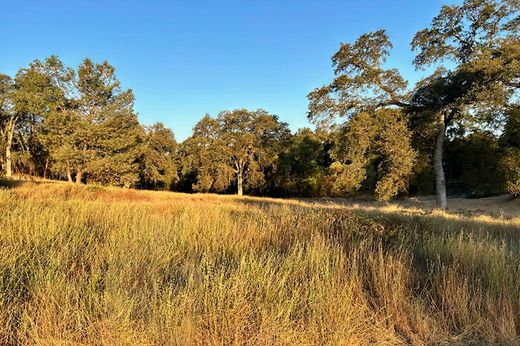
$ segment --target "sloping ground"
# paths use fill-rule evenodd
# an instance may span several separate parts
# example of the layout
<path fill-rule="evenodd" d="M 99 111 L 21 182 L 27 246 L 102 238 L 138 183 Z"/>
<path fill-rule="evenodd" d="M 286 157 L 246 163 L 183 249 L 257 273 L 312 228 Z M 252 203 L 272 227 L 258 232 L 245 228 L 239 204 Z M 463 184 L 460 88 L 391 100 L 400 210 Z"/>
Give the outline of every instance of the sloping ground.
<path fill-rule="evenodd" d="M 473 217 L 488 217 L 499 220 L 508 220 L 520 218 L 520 198 L 513 199 L 508 195 L 474 199 L 454 197 L 448 198 L 448 210 L 444 212 L 436 210 L 435 196 L 427 196 L 405 198 L 389 202 L 377 202 L 367 198 L 293 198 L 287 199 L 251 197 L 245 196 L 241 199 L 261 202 L 283 204 L 294 204 L 329 207 L 345 207 L 362 210 L 378 210 L 386 212 L 394 212 L 408 214 L 417 214 L 421 215 L 434 213 L 454 216 Z M 34 196 L 39 193 L 33 187 L 40 185 L 45 185 L 47 189 L 40 189 L 44 195 L 51 193 L 46 190 L 53 186 L 60 191 L 75 191 L 77 198 L 83 193 L 83 198 L 127 199 L 148 200 L 179 198 L 206 199 L 211 198 L 222 201 L 238 198 L 237 196 L 210 194 L 191 194 L 164 192 L 144 191 L 140 190 L 112 188 L 93 185 L 79 187 L 63 182 L 35 178 L 31 180 L 26 177 L 18 180 L 0 180 L 0 188 L 11 188 L 16 187 L 16 192 L 21 195 L 25 194 Z"/>
<path fill-rule="evenodd" d="M 485 216 L 467 216 L 391 206 L 379 208 L 372 204 L 353 207 L 337 201 L 291 200 L 152 192 L 45 182 L 10 182 L 0 193 L 0 344 L 182 345 L 275 344 L 358 345 L 494 344 L 515 345 L 520 343 L 520 224 L 516 219 Z"/>

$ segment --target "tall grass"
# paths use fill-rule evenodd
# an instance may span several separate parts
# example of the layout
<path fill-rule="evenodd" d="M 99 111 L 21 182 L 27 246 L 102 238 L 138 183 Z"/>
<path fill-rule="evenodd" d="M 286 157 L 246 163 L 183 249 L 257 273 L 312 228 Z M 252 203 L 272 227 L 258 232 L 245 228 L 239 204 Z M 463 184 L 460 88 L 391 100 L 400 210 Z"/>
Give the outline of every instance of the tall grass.
<path fill-rule="evenodd" d="M 0 190 L 0 345 L 31 344 L 47 345 L 90 344 L 100 345 L 281 344 L 361 344 L 520 344 L 520 242 L 515 234 L 516 224 L 441 221 L 412 216 L 357 211 L 259 199 L 204 195 L 188 195 L 42 183 L 30 184 Z"/>

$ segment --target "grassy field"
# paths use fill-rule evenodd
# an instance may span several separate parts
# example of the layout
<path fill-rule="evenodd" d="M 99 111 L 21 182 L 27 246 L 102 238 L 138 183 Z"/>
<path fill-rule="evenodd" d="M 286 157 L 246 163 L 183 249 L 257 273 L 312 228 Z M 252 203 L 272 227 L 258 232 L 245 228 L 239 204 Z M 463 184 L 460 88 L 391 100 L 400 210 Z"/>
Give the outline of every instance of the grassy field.
<path fill-rule="evenodd" d="M 417 208 L 352 206 L 341 203 L 204 195 L 190 195 L 69 185 L 62 183 L 24 183 L 10 183 L 0 190 L 0 344 L 75 345 L 177 345 L 208 344 L 212 345 L 321 344 L 339 345 L 462 344 L 520 344 L 520 219 L 511 215 L 498 217 L 439 213 Z"/>

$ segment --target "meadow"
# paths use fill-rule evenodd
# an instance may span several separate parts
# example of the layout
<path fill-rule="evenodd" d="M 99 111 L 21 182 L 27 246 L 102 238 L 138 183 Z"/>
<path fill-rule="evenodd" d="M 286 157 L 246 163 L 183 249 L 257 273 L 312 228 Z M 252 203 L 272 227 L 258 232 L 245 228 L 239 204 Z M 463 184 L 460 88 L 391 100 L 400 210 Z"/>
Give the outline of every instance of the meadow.
<path fill-rule="evenodd" d="M 144 191 L 46 182 L 11 182 L 0 189 L 0 345 L 260 345 L 274 344 L 287 345 L 422 345 L 491 344 L 514 345 L 520 342 L 520 219 L 512 217 L 474 216 L 424 211 L 407 212 L 397 208 L 366 208 L 310 201 Z"/>

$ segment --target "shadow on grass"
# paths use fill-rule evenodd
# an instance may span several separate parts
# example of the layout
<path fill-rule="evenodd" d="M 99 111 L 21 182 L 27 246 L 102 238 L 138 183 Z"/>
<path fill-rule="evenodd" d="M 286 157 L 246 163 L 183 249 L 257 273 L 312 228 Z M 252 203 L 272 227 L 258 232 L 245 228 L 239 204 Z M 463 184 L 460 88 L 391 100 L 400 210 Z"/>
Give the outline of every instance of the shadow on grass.
<path fill-rule="evenodd" d="M 42 183 L 42 182 L 31 180 L 26 180 L 12 179 L 4 177 L 0 177 L 0 188 L 11 189 L 20 187 L 29 184 L 35 184 L 37 185 Z"/>
<path fill-rule="evenodd" d="M 408 228 L 414 232 L 456 234 L 463 232 L 472 234 L 476 236 L 490 236 L 499 240 L 509 240 L 520 241 L 520 222 L 516 220 L 499 218 L 495 218 L 485 214 L 481 215 L 465 215 L 424 210 L 412 212 L 402 209 L 386 209 L 382 207 L 373 206 L 369 207 L 342 205 L 330 203 L 319 204 L 314 201 L 310 202 L 296 199 L 292 200 L 260 199 L 249 198 L 244 199 L 237 199 L 235 202 L 263 209 L 267 209 L 277 206 L 287 206 L 295 208 L 302 208 L 311 213 L 318 210 L 343 210 L 358 216 L 362 216 L 372 218 L 392 227 L 399 225 L 399 227 Z"/>

